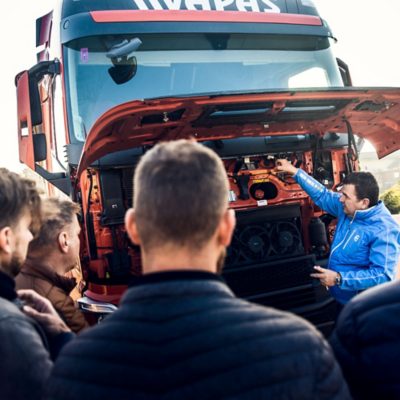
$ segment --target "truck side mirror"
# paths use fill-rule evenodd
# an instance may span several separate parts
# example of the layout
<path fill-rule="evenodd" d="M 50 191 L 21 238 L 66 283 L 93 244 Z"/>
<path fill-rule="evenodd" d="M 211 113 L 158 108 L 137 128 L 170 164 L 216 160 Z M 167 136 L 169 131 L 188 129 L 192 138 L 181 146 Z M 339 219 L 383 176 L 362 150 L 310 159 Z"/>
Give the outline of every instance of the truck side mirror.
<path fill-rule="evenodd" d="M 337 64 L 339 68 L 340 73 L 344 84 L 344 86 L 349 87 L 353 86 L 349 68 L 347 64 L 345 62 L 338 58 L 336 58 Z"/>
<path fill-rule="evenodd" d="M 19 129 L 19 139 L 20 161 L 25 163 L 31 169 L 35 170 L 35 162 L 46 160 L 47 154 L 46 139 L 45 134 L 34 133 L 34 127 L 42 124 L 42 108 L 39 89 L 39 83 L 45 75 L 49 75 L 53 76 L 60 73 L 60 62 L 56 59 L 53 61 L 44 61 L 37 64 L 28 71 L 24 71 L 18 74 L 15 79 L 15 83 L 17 88 L 17 102 Z"/>
<path fill-rule="evenodd" d="M 47 150 L 46 135 L 43 133 L 38 133 L 33 135 L 33 140 L 34 160 L 36 162 L 40 162 L 46 160 L 47 156 Z"/>
<path fill-rule="evenodd" d="M 17 104 L 18 126 L 19 156 L 20 161 L 24 163 L 33 170 L 35 170 L 35 164 L 33 148 L 33 126 L 31 116 L 30 100 L 29 79 L 28 71 L 23 71 L 17 75 L 15 81 L 17 89 Z"/>
<path fill-rule="evenodd" d="M 51 61 L 44 61 L 40 62 L 27 71 L 23 71 L 15 76 L 15 84 L 17 88 L 18 102 L 18 107 L 24 110 L 24 114 L 29 114 L 31 125 L 33 127 L 42 123 L 42 113 L 39 88 L 39 83 L 44 76 L 47 75 L 53 76 L 60 73 L 60 63 L 58 59 Z M 29 100 L 29 105 L 24 103 Z"/>
<path fill-rule="evenodd" d="M 65 193 L 68 194 L 70 183 L 69 179 L 64 172 L 58 173 L 51 173 L 37 163 L 47 160 L 48 153 L 47 144 L 51 138 L 46 137 L 46 133 L 38 132 L 38 126 L 43 123 L 42 107 L 39 88 L 39 84 L 43 77 L 47 75 L 53 76 L 60 73 L 60 61 L 56 59 L 53 61 L 44 61 L 40 62 L 27 71 L 23 71 L 16 76 L 15 81 L 17 89 L 18 136 L 19 146 L 19 155 L 20 161 L 36 172 Z"/>
<path fill-rule="evenodd" d="M 51 61 L 44 61 L 40 62 L 34 66 L 28 71 L 29 83 L 29 89 L 30 107 L 32 124 L 33 126 L 38 125 L 42 123 L 42 113 L 40 97 L 39 88 L 39 83 L 43 78 L 46 75 L 54 76 L 60 74 L 60 63 L 58 59 Z"/>

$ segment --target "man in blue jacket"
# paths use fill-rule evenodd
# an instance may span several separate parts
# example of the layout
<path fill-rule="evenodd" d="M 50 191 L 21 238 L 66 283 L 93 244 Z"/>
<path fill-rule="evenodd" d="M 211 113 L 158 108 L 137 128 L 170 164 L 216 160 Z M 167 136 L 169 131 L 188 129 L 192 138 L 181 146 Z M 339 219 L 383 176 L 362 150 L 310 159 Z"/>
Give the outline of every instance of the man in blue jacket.
<path fill-rule="evenodd" d="M 277 170 L 291 174 L 294 178 L 320 208 L 337 217 L 338 221 L 334 238 L 331 247 L 331 252 L 327 269 L 315 266 L 316 271 L 312 276 L 319 279 L 321 284 L 329 288 L 333 296 L 340 305 L 344 305 L 353 297 L 360 292 L 371 287 L 393 280 L 396 273 L 396 268 L 400 253 L 400 227 L 385 206 L 379 199 L 379 187 L 373 175 L 367 172 L 355 172 L 348 175 L 343 181 L 342 189 L 338 192 L 331 192 L 304 171 L 295 167 L 286 159 L 277 160 Z"/>

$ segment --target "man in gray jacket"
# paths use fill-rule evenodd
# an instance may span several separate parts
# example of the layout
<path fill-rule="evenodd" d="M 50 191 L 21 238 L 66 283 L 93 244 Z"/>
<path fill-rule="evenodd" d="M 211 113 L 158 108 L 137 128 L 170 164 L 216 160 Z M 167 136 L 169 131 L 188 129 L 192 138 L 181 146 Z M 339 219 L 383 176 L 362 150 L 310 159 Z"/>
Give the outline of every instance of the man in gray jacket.
<path fill-rule="evenodd" d="M 143 276 L 127 291 L 118 310 L 94 328 L 82 333 L 63 349 L 56 363 L 49 384 L 49 398 L 56 400 L 91 398 L 98 400 L 123 399 L 284 399 L 288 400 L 349 399 L 347 387 L 329 346 L 315 328 L 305 321 L 291 314 L 253 304 L 235 297 L 217 273 L 222 265 L 226 248 L 230 243 L 235 224 L 235 212 L 228 208 L 228 182 L 222 161 L 210 150 L 197 143 L 182 140 L 157 145 L 142 158 L 135 172 L 134 208 L 127 212 L 125 222 L 127 232 L 132 241 L 141 246 Z"/>
<path fill-rule="evenodd" d="M 31 291 L 16 293 L 14 278 L 18 273 L 25 259 L 29 243 L 40 226 L 40 199 L 34 183 L 4 169 L 0 169 L 0 358 L 1 362 L 0 383 L 0 398 L 18 400 L 26 399 L 35 400 L 41 398 L 44 385 L 52 368 L 53 361 L 63 344 L 71 338 L 69 330 L 48 301 Z M 42 323 L 43 328 L 31 318 L 27 314 L 34 317 Z"/>

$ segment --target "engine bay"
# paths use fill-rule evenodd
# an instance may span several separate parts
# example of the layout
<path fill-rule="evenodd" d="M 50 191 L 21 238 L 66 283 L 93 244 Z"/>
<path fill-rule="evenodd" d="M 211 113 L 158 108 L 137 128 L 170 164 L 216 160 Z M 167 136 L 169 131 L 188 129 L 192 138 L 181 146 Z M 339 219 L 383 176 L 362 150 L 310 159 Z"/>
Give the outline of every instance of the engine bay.
<path fill-rule="evenodd" d="M 314 265 L 325 265 L 328 259 L 330 239 L 336 222 L 316 206 L 293 178 L 285 174 L 276 172 L 276 160 L 285 158 L 314 177 L 329 189 L 335 190 L 345 175 L 357 166 L 348 156 L 348 147 L 343 146 L 344 138 L 328 136 L 306 145 L 292 146 L 293 137 L 268 143 L 265 138 L 253 138 L 206 142 L 202 143 L 217 152 L 224 164 L 229 182 L 229 204 L 236 212 L 237 223 L 231 244 L 228 249 L 223 272 L 223 277 L 236 295 L 258 303 L 296 312 L 322 328 L 333 319 L 334 311 L 327 313 L 327 307 L 333 307 L 329 293 L 309 276 Z M 117 304 L 128 283 L 132 283 L 141 273 L 140 249 L 128 239 L 123 226 L 124 213 L 133 203 L 133 174 L 140 155 L 136 155 L 131 164 L 90 169 L 82 183 L 82 195 L 87 196 L 86 225 L 88 254 L 83 254 L 85 278 L 87 285 L 86 295 L 95 300 L 106 301 Z M 238 145 L 244 154 L 236 154 Z M 289 145 L 296 151 L 285 151 Z"/>

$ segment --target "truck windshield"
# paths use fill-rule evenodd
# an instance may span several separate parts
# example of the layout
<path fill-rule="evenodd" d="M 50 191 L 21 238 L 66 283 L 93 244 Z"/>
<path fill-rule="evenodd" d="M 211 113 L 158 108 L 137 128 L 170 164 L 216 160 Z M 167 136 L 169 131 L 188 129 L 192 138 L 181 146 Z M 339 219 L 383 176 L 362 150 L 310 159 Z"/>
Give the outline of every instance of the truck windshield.
<path fill-rule="evenodd" d="M 72 142 L 83 141 L 97 119 L 105 112 L 116 105 L 133 100 L 161 97 L 186 96 L 243 92 L 280 90 L 300 88 L 326 88 L 343 86 L 340 74 L 330 47 L 329 38 L 304 36 L 247 34 L 200 34 L 172 34 L 110 35 L 82 38 L 72 41 L 65 46 L 64 54 L 69 122 Z M 113 67 L 111 59 L 105 55 L 117 44 L 136 38 L 141 39 L 142 45 L 128 57 L 134 57 L 137 65 L 136 73 L 124 83 L 116 83 L 109 70 Z"/>

